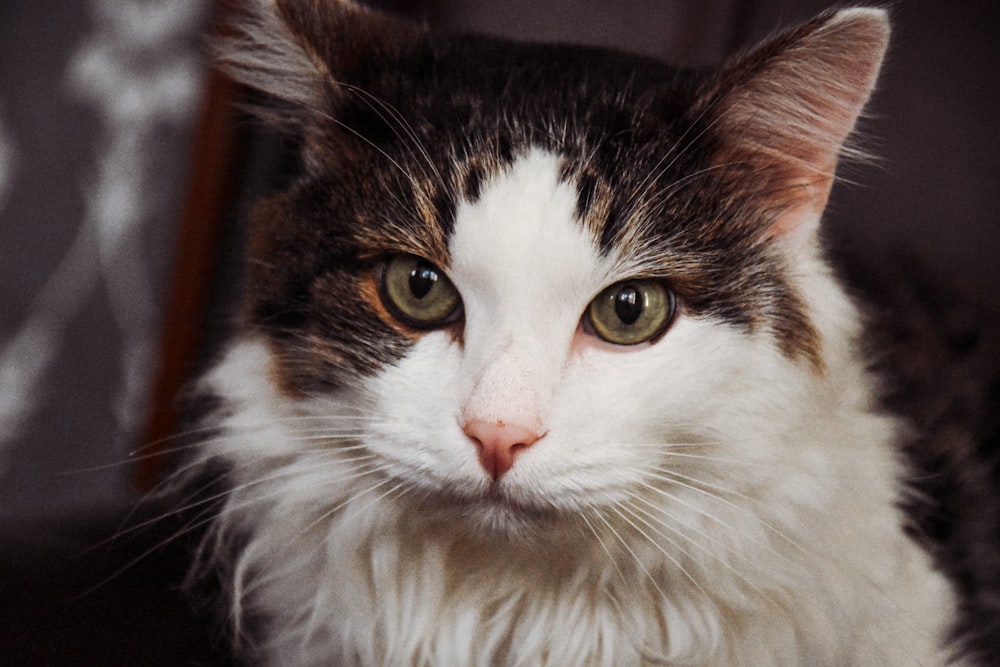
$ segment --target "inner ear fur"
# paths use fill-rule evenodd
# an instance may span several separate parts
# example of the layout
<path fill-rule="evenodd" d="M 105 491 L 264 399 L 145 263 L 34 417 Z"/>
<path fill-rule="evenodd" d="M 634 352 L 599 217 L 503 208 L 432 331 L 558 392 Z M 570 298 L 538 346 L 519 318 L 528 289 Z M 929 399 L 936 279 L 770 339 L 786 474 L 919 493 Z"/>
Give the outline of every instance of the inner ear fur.
<path fill-rule="evenodd" d="M 717 165 L 740 165 L 742 173 L 749 173 L 775 210 L 783 212 L 773 218 L 776 233 L 789 232 L 806 213 L 819 213 L 825 205 L 840 155 L 851 151 L 844 146 L 874 88 L 889 39 L 889 21 L 885 10 L 856 8 L 824 13 L 807 23 L 769 39 L 755 49 L 726 63 L 701 89 L 697 107 L 708 123 L 718 147 L 714 160 Z"/>

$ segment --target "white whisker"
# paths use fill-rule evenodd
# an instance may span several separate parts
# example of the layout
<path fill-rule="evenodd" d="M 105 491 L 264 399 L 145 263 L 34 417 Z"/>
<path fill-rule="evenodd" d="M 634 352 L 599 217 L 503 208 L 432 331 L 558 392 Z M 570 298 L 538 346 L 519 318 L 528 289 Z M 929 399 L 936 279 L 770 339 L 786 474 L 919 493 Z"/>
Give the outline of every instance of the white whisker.
<path fill-rule="evenodd" d="M 684 566 L 674 555 L 669 553 L 662 545 L 651 537 L 622 511 L 626 507 L 614 503 L 609 508 L 625 522 L 676 567 L 678 572 L 691 582 L 694 587 L 717 609 L 715 601 L 702 586 L 688 571 Z M 668 540 L 673 546 L 684 552 L 673 540 Z M 634 518 L 645 524 L 641 519 L 636 517 L 630 510 L 629 514 Z M 666 598 L 659 586 L 654 584 L 662 596 Z M 644 572 L 653 579 L 643 564 Z"/>
<path fill-rule="evenodd" d="M 761 502 L 742 493 L 700 480 L 666 468 L 655 468 L 662 474 L 653 476 L 668 483 L 677 485 L 714 500 L 752 519 L 800 551 L 804 550 L 799 544 L 758 514 L 747 508 L 739 505 L 718 494 L 711 491 L 734 496 L 747 501 L 752 504 L 759 504 Z"/>
<path fill-rule="evenodd" d="M 608 557 L 608 559 L 611 564 L 623 583 L 627 586 L 630 584 L 630 580 L 625 576 L 618 564 L 617 559 L 612 553 L 602 537 L 587 517 L 586 513 L 580 513 L 576 515 L 584 524 L 590 533 L 597 541 L 602 549 Z"/>
<path fill-rule="evenodd" d="M 403 116 L 398 109 L 383 99 L 362 88 L 343 82 L 337 82 L 342 86 L 358 95 L 363 97 L 370 109 L 391 127 L 401 141 L 404 140 L 396 128 L 373 104 L 377 104 L 395 120 L 398 127 L 402 128 L 426 163 L 434 173 L 439 183 L 444 184 L 444 180 L 441 174 L 424 145 L 420 140 L 412 126 Z"/>
<path fill-rule="evenodd" d="M 764 599 L 771 600 L 770 596 L 749 578 L 732 566 L 729 560 L 720 556 L 708 546 L 691 539 L 691 536 L 681 531 L 678 526 L 682 525 L 700 538 L 721 547 L 727 551 L 731 551 L 731 545 L 705 531 L 685 523 L 665 508 L 636 493 L 629 493 L 630 497 L 636 502 L 646 505 L 649 509 L 645 509 L 634 504 L 629 505 L 633 513 L 638 512 L 645 516 L 649 521 L 642 522 L 666 540 L 670 541 L 692 561 L 698 562 L 698 558 L 682 547 L 678 541 L 671 538 L 649 522 L 654 522 L 659 526 L 675 534 L 680 540 L 698 549 L 712 560 L 718 563 L 738 580 L 742 582 Z M 672 523 L 654 515 L 651 510 L 658 512 L 673 521 Z"/>
<path fill-rule="evenodd" d="M 646 577 L 649 582 L 661 597 L 661 599 L 667 599 L 667 597 L 656 579 L 648 570 L 646 566 L 633 549 L 629 543 L 611 523 L 598 511 L 594 511 L 593 515 L 601 521 L 609 531 L 613 537 L 615 537 Z M 612 505 L 611 509 L 617 512 Z"/>

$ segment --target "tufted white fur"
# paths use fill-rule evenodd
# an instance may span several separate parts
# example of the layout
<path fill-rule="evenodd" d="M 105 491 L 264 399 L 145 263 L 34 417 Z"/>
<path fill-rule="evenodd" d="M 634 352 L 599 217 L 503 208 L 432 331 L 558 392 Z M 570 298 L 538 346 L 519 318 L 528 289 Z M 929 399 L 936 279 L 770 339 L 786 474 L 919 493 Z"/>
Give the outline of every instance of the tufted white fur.
<path fill-rule="evenodd" d="M 630 257 L 602 256 L 574 217 L 575 190 L 558 179 L 559 157 L 533 150 L 484 187 L 480 199 L 459 206 L 447 272 L 462 295 L 467 315 L 463 344 L 444 332 L 426 333 L 401 362 L 339 394 L 295 402 L 272 387 L 266 344 L 250 338 L 235 345 L 208 380 L 215 394 L 229 398 L 224 434 L 206 447 L 235 467 L 235 486 L 221 515 L 219 537 L 245 533 L 234 579 L 234 614 L 261 614 L 268 619 L 264 656 L 273 665 L 943 665 L 948 657 L 940 647 L 954 608 L 951 593 L 920 549 L 902 534 L 896 502 L 900 469 L 891 446 L 900 425 L 872 411 L 872 383 L 854 349 L 859 317 L 820 258 L 814 237 L 818 214 L 785 239 L 792 274 L 821 335 L 825 374 L 786 358 L 765 330 L 749 335 L 719 322 L 682 315 L 656 344 L 617 348 L 598 342 L 577 326 L 586 305 L 604 286 L 628 277 Z M 495 488 L 477 461 L 475 445 L 460 430 L 461 417 L 470 413 L 490 419 L 519 419 L 544 425 L 545 436 L 523 453 Z"/>

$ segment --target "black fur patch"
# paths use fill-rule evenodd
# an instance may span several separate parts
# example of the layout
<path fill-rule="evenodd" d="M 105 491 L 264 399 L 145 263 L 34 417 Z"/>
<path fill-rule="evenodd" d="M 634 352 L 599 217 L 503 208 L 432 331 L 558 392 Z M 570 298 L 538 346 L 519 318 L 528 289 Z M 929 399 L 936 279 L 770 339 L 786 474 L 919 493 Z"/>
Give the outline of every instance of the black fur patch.
<path fill-rule="evenodd" d="M 997 336 L 1000 317 L 935 280 L 932 273 L 912 259 L 851 261 L 842 253 L 840 265 L 869 305 L 870 320 L 866 342 L 875 368 L 885 379 L 884 403 L 887 409 L 906 417 L 916 428 L 914 436 L 901 444 L 911 471 L 904 506 L 911 520 L 908 530 L 931 551 L 937 567 L 949 576 L 959 593 L 960 618 L 954 630 L 955 643 L 975 664 L 1000 665 L 1000 418 L 1000 340 Z"/>

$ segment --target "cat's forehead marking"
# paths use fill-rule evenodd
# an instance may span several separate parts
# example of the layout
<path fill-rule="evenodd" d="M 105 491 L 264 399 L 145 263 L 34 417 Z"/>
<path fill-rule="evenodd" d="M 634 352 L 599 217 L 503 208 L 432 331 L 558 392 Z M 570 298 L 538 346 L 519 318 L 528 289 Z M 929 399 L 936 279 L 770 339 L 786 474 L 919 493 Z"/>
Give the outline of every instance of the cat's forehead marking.
<path fill-rule="evenodd" d="M 577 212 L 578 193 L 575 186 L 562 178 L 562 159 L 553 153 L 539 149 L 531 149 L 514 160 L 510 167 L 491 175 L 480 184 L 478 195 L 474 200 L 464 199 L 457 206 L 454 230 L 449 243 L 450 269 L 457 283 L 472 293 L 465 297 L 490 302 L 491 307 L 510 300 L 552 308 L 559 301 L 586 300 L 606 276 L 610 265 L 602 256 L 592 232 L 579 223 Z"/>
<path fill-rule="evenodd" d="M 465 316 L 462 392 L 462 413 L 491 421 L 513 419 L 520 423 L 544 423 L 565 362 L 561 349 L 568 354 L 583 310 L 608 275 L 608 261 L 600 252 L 594 235 L 577 218 L 577 187 L 563 178 L 562 158 L 553 153 L 534 148 L 516 157 L 508 167 L 492 174 L 481 181 L 477 198 L 461 200 L 456 209 L 454 230 L 449 246 L 451 260 L 449 271 L 464 300 Z"/>

